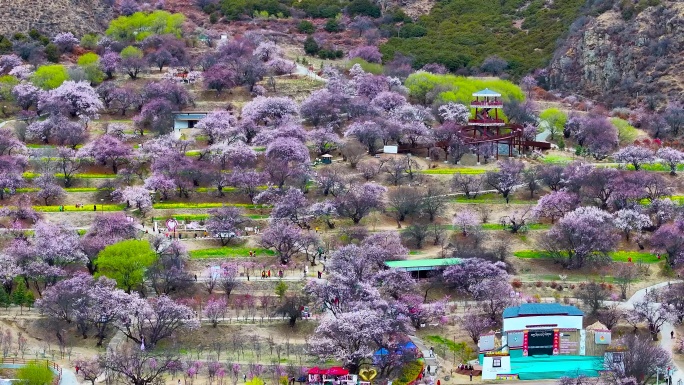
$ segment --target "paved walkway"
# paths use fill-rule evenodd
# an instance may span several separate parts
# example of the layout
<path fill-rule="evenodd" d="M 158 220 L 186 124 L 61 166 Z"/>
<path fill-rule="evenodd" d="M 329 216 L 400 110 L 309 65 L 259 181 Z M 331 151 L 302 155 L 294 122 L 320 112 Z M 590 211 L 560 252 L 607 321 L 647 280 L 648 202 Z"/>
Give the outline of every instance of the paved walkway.
<path fill-rule="evenodd" d="M 637 291 L 626 301 L 622 304 L 620 306 L 626 309 L 631 309 L 635 303 L 644 299 L 647 293 L 653 290 L 660 289 L 667 286 L 671 283 L 682 283 L 681 279 L 673 281 L 663 282 Z M 661 347 L 673 356 L 673 349 L 676 339 L 671 339 L 670 334 L 674 329 L 674 324 L 667 322 L 661 327 L 661 333 L 659 342 Z M 682 367 L 676 363 L 673 358 L 672 365 L 675 370 L 672 376 L 673 384 L 678 384 L 678 380 L 684 382 L 684 371 Z"/>
<path fill-rule="evenodd" d="M 77 378 L 74 372 L 68 369 L 64 368 L 62 368 L 62 377 L 60 381 L 60 385 L 79 385 L 80 383 Z"/>
<path fill-rule="evenodd" d="M 328 79 L 326 79 L 317 75 L 314 71 L 310 71 L 307 67 L 297 63 L 297 68 L 295 73 L 299 75 L 306 76 L 312 79 L 328 83 Z"/>
<path fill-rule="evenodd" d="M 440 361 L 439 357 L 435 354 L 431 354 L 429 347 L 425 344 L 423 340 L 418 337 L 414 335 L 409 337 L 411 340 L 418 348 L 423 354 L 425 362 L 425 365 L 430 367 L 429 374 L 436 374 L 439 370 L 440 365 Z"/>
<path fill-rule="evenodd" d="M 75 374 L 70 370 L 62 367 L 62 376 L 59 383 L 61 385 L 81 385 L 77 378 Z M 0 364 L 0 368 L 19 369 L 25 365 L 19 364 Z"/>

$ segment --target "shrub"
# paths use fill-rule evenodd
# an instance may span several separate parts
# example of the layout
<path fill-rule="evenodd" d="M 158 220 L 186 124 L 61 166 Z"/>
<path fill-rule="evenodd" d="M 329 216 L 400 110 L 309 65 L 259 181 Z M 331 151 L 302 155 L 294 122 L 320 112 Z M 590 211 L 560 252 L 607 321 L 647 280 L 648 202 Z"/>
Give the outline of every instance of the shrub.
<path fill-rule="evenodd" d="M 554 281 L 550 283 L 549 287 L 553 288 L 555 289 L 558 285 L 555 281 Z"/>
<path fill-rule="evenodd" d="M 342 27 L 338 20 L 335 18 L 332 18 L 328 19 L 324 27 L 324 30 L 331 33 L 338 32 L 342 31 Z"/>
<path fill-rule="evenodd" d="M 522 281 L 520 279 L 516 278 L 511 283 L 512 286 L 517 289 L 521 288 L 523 285 Z"/>
<path fill-rule="evenodd" d="M 313 23 L 307 20 L 302 20 L 298 25 L 297 30 L 302 33 L 311 34 L 315 32 L 315 27 Z"/>
<path fill-rule="evenodd" d="M 45 50 L 44 50 L 46 57 L 46 59 L 50 62 L 54 63 L 58 63 L 60 58 L 60 51 L 56 44 L 50 43 L 45 46 Z"/>
<path fill-rule="evenodd" d="M 399 30 L 398 34 L 401 38 L 405 38 L 420 37 L 427 35 L 427 30 L 428 29 L 418 24 L 410 23 L 405 25 Z"/>
<path fill-rule="evenodd" d="M 368 0 L 354 0 L 347 6 L 346 10 L 350 17 L 358 15 L 363 15 L 372 17 L 377 18 L 381 16 L 381 11 L 379 7 Z"/>
<path fill-rule="evenodd" d="M 393 384 L 398 385 L 407 385 L 415 381 L 422 372 L 423 368 L 422 362 L 417 361 L 413 361 L 403 366 L 398 378 Z"/>
<path fill-rule="evenodd" d="M 54 374 L 47 365 L 46 363 L 39 362 L 32 362 L 17 370 L 17 377 L 21 380 L 20 382 L 26 385 L 48 385 L 52 384 L 54 378 Z"/>
<path fill-rule="evenodd" d="M 320 48 L 318 44 L 312 36 L 308 36 L 304 43 L 304 50 L 307 55 L 316 55 L 320 50 Z"/>
<path fill-rule="evenodd" d="M 65 81 L 68 79 L 68 73 L 66 69 L 63 65 L 45 65 L 39 67 L 33 75 L 32 78 L 32 82 L 37 86 L 46 90 L 54 89 L 60 86 Z"/>
<path fill-rule="evenodd" d="M 541 281 L 537 281 L 535 285 L 536 285 L 537 288 L 541 288 L 543 286 L 543 282 Z"/>

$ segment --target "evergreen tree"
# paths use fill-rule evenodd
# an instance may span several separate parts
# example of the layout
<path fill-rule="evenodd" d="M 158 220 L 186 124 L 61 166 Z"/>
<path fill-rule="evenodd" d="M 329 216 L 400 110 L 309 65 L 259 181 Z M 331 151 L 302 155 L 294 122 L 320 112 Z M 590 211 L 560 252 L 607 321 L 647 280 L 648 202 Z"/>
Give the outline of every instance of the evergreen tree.
<path fill-rule="evenodd" d="M 30 309 L 32 308 L 35 302 L 35 298 L 33 292 L 31 291 L 27 291 L 26 294 L 24 302 L 24 305 Z"/>
<path fill-rule="evenodd" d="M 5 307 L 3 308 L 7 309 L 11 303 L 11 299 L 9 295 L 5 290 L 4 287 L 0 286 L 0 307 Z"/>
<path fill-rule="evenodd" d="M 12 294 L 12 303 L 20 306 L 20 314 L 22 310 L 23 312 L 23 307 L 26 301 L 27 292 L 26 287 L 23 281 L 19 281 L 19 282 Z"/>

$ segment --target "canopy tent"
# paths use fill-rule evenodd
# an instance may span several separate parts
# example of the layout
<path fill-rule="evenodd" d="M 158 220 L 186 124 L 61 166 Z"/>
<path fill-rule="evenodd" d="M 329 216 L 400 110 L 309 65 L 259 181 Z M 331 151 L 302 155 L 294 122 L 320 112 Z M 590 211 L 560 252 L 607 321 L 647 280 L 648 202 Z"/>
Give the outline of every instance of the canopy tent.
<path fill-rule="evenodd" d="M 308 370 L 308 372 L 309 375 L 320 375 L 327 374 L 328 372 L 328 371 L 324 369 L 320 369 L 319 367 L 314 367 Z"/>
<path fill-rule="evenodd" d="M 373 354 L 376 356 L 381 356 L 388 355 L 389 353 L 389 351 L 387 349 L 383 348 L 379 349 Z"/>
<path fill-rule="evenodd" d="M 349 374 L 349 371 L 341 367 L 332 367 L 328 369 L 326 374 L 328 375 L 337 376 L 344 376 Z"/>
<path fill-rule="evenodd" d="M 401 345 L 401 349 L 406 349 L 404 350 L 411 349 L 417 349 L 417 346 L 411 341 L 407 341 L 402 347 Z"/>

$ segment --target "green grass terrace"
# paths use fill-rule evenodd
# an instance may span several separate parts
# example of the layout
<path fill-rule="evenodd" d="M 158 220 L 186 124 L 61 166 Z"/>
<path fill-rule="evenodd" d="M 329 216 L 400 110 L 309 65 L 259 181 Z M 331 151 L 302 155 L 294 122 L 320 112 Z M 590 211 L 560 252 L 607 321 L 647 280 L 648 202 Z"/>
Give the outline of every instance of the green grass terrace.
<path fill-rule="evenodd" d="M 274 256 L 275 252 L 269 249 L 241 247 L 221 247 L 219 248 L 211 248 L 195 250 L 191 250 L 189 253 L 191 259 L 211 259 L 234 258 L 249 258 L 249 251 L 253 251 L 256 257 L 265 256 Z"/>
<path fill-rule="evenodd" d="M 632 262 L 637 263 L 646 263 L 651 264 L 660 262 L 655 254 L 645 252 L 631 251 L 617 251 L 609 253 L 609 255 L 614 262 L 629 262 L 630 257 Z M 526 259 L 551 259 L 552 255 L 546 251 L 528 250 L 523 250 L 521 251 L 517 251 L 513 253 L 515 257 Z"/>
<path fill-rule="evenodd" d="M 248 204 L 232 203 L 210 202 L 199 202 L 195 203 L 191 202 L 163 202 L 153 204 L 153 209 L 200 209 L 219 208 L 225 206 L 235 207 L 249 209 L 257 209 L 268 208 L 264 205 Z"/>
<path fill-rule="evenodd" d="M 425 170 L 420 171 L 421 173 L 429 175 L 442 175 L 465 174 L 478 175 L 486 173 L 488 171 L 496 171 L 483 168 L 479 167 L 454 167 L 452 168 L 437 168 Z"/>
<path fill-rule="evenodd" d="M 173 218 L 180 222 L 185 221 L 202 221 L 207 219 L 211 216 L 208 214 L 171 214 L 173 215 L 161 216 L 153 217 L 153 220 L 159 221 L 163 221 L 167 219 Z M 269 219 L 269 215 L 249 214 L 244 216 L 256 220 Z"/>
<path fill-rule="evenodd" d="M 125 209 L 125 204 L 95 204 L 93 205 L 87 204 L 79 207 L 77 207 L 74 205 L 60 205 L 38 206 L 33 206 L 33 209 L 39 212 L 59 212 L 61 207 L 63 207 L 65 212 L 87 212 L 116 211 L 121 211 Z M 93 209 L 96 205 L 96 210 Z"/>

